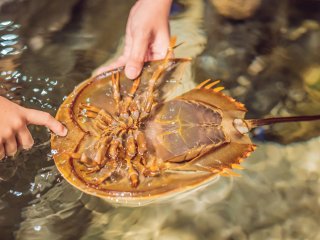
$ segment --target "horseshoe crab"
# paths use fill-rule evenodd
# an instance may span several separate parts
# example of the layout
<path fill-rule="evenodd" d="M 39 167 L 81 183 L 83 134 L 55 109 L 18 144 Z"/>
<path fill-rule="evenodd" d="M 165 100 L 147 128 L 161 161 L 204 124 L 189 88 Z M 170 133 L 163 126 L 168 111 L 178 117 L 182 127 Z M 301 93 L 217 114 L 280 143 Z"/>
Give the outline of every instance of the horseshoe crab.
<path fill-rule="evenodd" d="M 275 118 L 251 120 L 244 120 L 246 110 L 244 105 L 221 93 L 222 87 L 215 87 L 219 82 L 207 80 L 192 90 L 172 99 L 168 99 L 167 92 L 179 84 L 177 73 L 189 59 L 170 58 L 175 41 L 173 39 L 165 59 L 146 63 L 141 75 L 133 81 L 126 78 L 122 68 L 107 72 L 82 82 L 66 99 L 59 109 L 56 118 L 70 130 L 66 137 L 52 136 L 51 142 L 56 166 L 67 181 L 84 192 L 115 202 L 130 206 L 136 206 L 146 204 L 154 200 L 166 198 L 198 187 L 210 182 L 219 175 L 227 176 L 238 175 L 231 169 L 242 169 L 240 164 L 255 148 L 247 133 L 256 126 L 278 122 L 310 120 L 320 119 L 320 115 L 285 118 Z"/>

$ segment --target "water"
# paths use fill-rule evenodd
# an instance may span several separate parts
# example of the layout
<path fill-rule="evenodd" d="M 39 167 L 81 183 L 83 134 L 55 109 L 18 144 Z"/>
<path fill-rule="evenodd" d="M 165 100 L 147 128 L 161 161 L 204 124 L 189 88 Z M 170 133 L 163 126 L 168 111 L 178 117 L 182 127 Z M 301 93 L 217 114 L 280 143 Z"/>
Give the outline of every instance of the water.
<path fill-rule="evenodd" d="M 96 198 L 87 195 L 70 186 L 59 174 L 54 165 L 48 141 L 49 133 L 41 127 L 31 127 L 36 145 L 30 152 L 21 152 L 15 160 L 0 162 L 0 225 L 1 239 L 252 239 L 319 239 L 320 189 L 320 149 L 320 123 L 280 124 L 271 128 L 258 129 L 254 134 L 255 143 L 260 146 L 245 163 L 241 178 L 223 178 L 201 190 L 172 202 L 136 208 L 113 207 Z M 208 78 L 221 78 L 229 94 L 246 104 L 250 117 L 260 117 L 270 115 L 319 114 L 320 110 L 320 16 L 320 5 L 318 1 L 265 1 L 253 18 L 241 21 L 228 20 L 218 15 L 210 1 L 183 0 L 175 3 L 171 21 L 172 31 L 184 44 L 175 51 L 177 56 L 194 57 L 193 65 L 186 71 L 186 80 L 179 91 L 183 91 Z M 22 1 L 7 0 L 0 3 L 0 93 L 25 106 L 43 110 L 54 114 L 63 100 L 78 83 L 90 76 L 93 70 L 106 61 L 110 61 L 120 55 L 126 21 L 130 7 L 134 1 L 96 0 L 46 1 L 42 0 Z"/>

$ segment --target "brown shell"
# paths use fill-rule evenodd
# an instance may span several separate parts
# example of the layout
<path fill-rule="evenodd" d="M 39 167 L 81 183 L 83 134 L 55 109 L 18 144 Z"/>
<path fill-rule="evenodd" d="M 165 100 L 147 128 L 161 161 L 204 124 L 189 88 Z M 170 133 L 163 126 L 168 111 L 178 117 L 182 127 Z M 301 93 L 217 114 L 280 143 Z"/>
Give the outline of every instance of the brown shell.
<path fill-rule="evenodd" d="M 92 129 L 91 120 L 83 121 L 79 116 L 79 103 L 89 102 L 111 114 L 115 114 L 114 102 L 111 83 L 111 72 L 105 73 L 82 82 L 67 98 L 61 106 L 56 117 L 60 121 L 68 128 L 68 135 L 64 137 L 52 136 L 51 143 L 54 154 L 54 159 L 57 167 L 66 180 L 74 186 L 87 193 L 98 196 L 110 201 L 132 206 L 145 204 L 154 200 L 166 198 L 195 188 L 211 181 L 218 175 L 233 175 L 231 169 L 238 166 L 242 158 L 246 157 L 255 148 L 248 136 L 240 134 L 233 126 L 233 119 L 238 118 L 243 119 L 246 111 L 242 104 L 210 87 L 201 86 L 173 99 L 169 100 L 167 96 L 179 85 L 186 59 L 170 59 L 170 66 L 157 83 L 157 90 L 154 94 L 158 104 L 151 110 L 151 115 L 140 129 L 145 134 L 147 145 L 147 161 L 155 161 L 161 172 L 155 176 L 145 176 L 140 173 L 138 186 L 132 187 L 126 175 L 126 166 L 119 163 L 116 168 L 107 164 L 104 170 L 89 176 L 86 172 L 85 166 L 71 156 L 72 153 L 87 152 L 93 151 L 90 147 L 98 140 L 89 133 Z M 161 61 L 147 62 L 141 76 L 141 82 L 135 98 L 141 98 L 146 90 L 149 79 Z M 132 84 L 132 80 L 127 79 L 124 74 L 123 69 L 119 69 L 120 75 L 120 94 L 125 97 Z M 111 171 L 111 168 L 116 169 L 110 177 L 105 181 L 97 183 L 95 179 L 105 171 Z"/>

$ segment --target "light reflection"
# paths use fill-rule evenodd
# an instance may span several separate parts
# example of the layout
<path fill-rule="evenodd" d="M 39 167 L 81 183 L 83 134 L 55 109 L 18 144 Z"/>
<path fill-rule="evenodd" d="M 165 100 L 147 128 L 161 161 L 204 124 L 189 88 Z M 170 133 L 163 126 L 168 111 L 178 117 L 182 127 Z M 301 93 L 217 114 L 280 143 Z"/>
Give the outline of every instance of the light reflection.
<path fill-rule="evenodd" d="M 49 93 L 52 92 L 56 91 L 59 86 L 58 85 L 58 80 L 52 79 L 48 77 L 34 77 L 22 74 L 17 71 L 14 71 L 16 82 L 23 81 L 28 86 L 34 86 L 29 88 L 31 92 L 32 93 L 24 93 L 28 96 L 24 96 L 24 102 L 35 104 L 39 106 L 40 108 L 45 109 L 55 110 L 58 108 L 54 106 L 49 103 L 52 102 L 52 96 L 48 97 Z"/>
<path fill-rule="evenodd" d="M 20 197 L 23 193 L 18 191 L 10 190 L 9 192 L 18 197 Z"/>
<path fill-rule="evenodd" d="M 14 45 L 18 43 L 18 41 L 7 40 L 9 41 L 4 41 L 0 42 L 0 45 L 5 47 L 6 46 L 10 46 Z"/>
<path fill-rule="evenodd" d="M 42 227 L 40 225 L 36 225 L 35 227 L 34 225 L 34 230 L 36 231 L 40 231 Z"/>
<path fill-rule="evenodd" d="M 3 27 L 4 26 L 8 26 L 14 23 L 12 22 L 14 21 L 7 20 L 5 21 L 0 22 L 0 26 Z"/>
<path fill-rule="evenodd" d="M 47 95 L 47 91 L 43 90 L 42 90 L 41 94 L 42 96 Z"/>
<path fill-rule="evenodd" d="M 14 34 L 4 34 L 6 35 L 2 35 L 0 38 L 3 40 L 7 41 L 14 40 L 18 38 L 18 35 Z"/>
<path fill-rule="evenodd" d="M 12 55 L 13 54 L 15 49 L 11 47 L 7 47 L 9 48 L 5 48 L 0 51 L 0 54 L 3 55 L 10 55 L 8 54 Z"/>
<path fill-rule="evenodd" d="M 20 26 L 19 24 L 14 24 L 14 22 L 12 21 L 4 21 L 0 22 L 0 56 L 1 58 L 5 58 L 9 56 L 21 54 L 24 49 L 26 49 L 26 46 L 25 46 L 21 43 L 19 34 L 15 32 L 13 34 L 13 31 L 17 30 L 21 27 Z"/>
<path fill-rule="evenodd" d="M 51 79 L 50 84 L 54 86 L 58 84 L 58 81 L 57 80 L 53 81 Z"/>
<path fill-rule="evenodd" d="M 11 100 L 15 101 L 16 103 L 20 103 L 20 95 L 17 90 L 22 88 L 18 85 L 19 79 L 18 78 L 20 74 L 16 69 L 18 65 L 17 64 L 17 59 L 22 52 L 26 47 L 20 42 L 20 38 L 18 33 L 13 31 L 18 29 L 21 25 L 16 24 L 15 25 L 13 21 L 7 20 L 0 22 L 0 77 L 1 75 L 0 82 L 0 88 L 6 90 L 0 94 L 6 97 Z"/>
<path fill-rule="evenodd" d="M 30 191 L 33 192 L 35 187 L 35 183 L 33 182 L 30 183 L 31 187 L 30 185 Z"/>

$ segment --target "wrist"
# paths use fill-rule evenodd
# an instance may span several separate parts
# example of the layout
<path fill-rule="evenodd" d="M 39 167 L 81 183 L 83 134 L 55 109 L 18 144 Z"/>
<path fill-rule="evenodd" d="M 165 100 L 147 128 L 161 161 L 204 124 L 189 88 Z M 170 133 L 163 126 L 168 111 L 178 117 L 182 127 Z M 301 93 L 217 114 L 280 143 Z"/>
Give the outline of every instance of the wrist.
<path fill-rule="evenodd" d="M 138 0 L 137 3 L 141 5 L 139 6 L 144 6 L 142 7 L 146 10 L 150 9 L 149 10 L 152 12 L 156 12 L 158 16 L 158 17 L 165 16 L 168 18 L 169 16 L 171 7 L 173 0 Z"/>
<path fill-rule="evenodd" d="M 141 2 L 141 3 L 143 2 L 155 4 L 158 6 L 160 5 L 165 6 L 169 8 L 170 8 L 173 1 L 174 0 L 137 0 L 137 2 Z"/>

